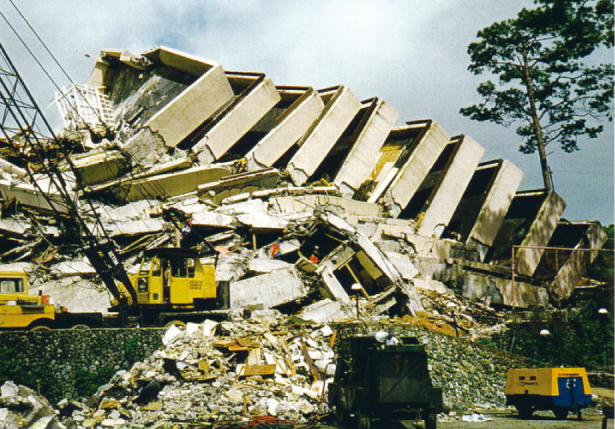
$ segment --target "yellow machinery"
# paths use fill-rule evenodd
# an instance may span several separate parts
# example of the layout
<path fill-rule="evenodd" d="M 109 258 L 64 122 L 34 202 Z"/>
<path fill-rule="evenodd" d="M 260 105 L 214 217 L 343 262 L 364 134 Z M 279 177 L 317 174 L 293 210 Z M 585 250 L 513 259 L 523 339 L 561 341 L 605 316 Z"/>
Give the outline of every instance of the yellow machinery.
<path fill-rule="evenodd" d="M 48 304 L 48 296 L 33 296 L 28 294 L 28 283 L 26 273 L 17 271 L 2 271 L 0 274 L 0 329 L 21 329 L 28 328 L 32 329 L 51 325 L 55 318 L 55 306 Z"/>
<path fill-rule="evenodd" d="M 552 410 L 558 419 L 565 419 L 570 411 L 576 412 L 580 418 L 581 409 L 591 404 L 591 391 L 585 368 L 539 368 L 537 369 L 513 369 L 509 370 L 505 393 L 507 398 L 507 404 L 515 405 L 521 417 L 529 419 L 535 410 Z"/>
<path fill-rule="evenodd" d="M 130 285 L 126 285 L 122 283 L 118 284 L 119 296 L 115 296 L 111 311 L 124 312 L 129 316 L 138 318 L 142 325 L 159 326 L 170 322 L 196 320 L 201 319 L 208 314 L 204 311 L 218 306 L 216 300 L 218 296 L 214 265 L 201 265 L 198 252 L 192 249 L 180 248 L 156 248 L 148 252 L 141 262 L 137 273 L 129 275 Z M 136 296 L 136 303 L 131 297 Z"/>
<path fill-rule="evenodd" d="M 218 296 L 214 265 L 201 264 L 198 252 L 192 249 L 176 248 L 157 248 L 147 253 L 140 263 L 137 273 L 129 276 L 130 284 L 119 283 L 115 290 L 111 291 L 114 297 L 110 310 L 120 314 L 119 318 L 109 317 L 104 319 L 104 326 L 124 326 L 137 323 L 141 326 L 160 326 L 170 323 L 181 323 L 189 321 L 201 321 L 207 317 L 224 317 L 225 312 L 216 313 L 206 310 L 225 306 L 217 301 Z M 24 272 L 6 272 L 0 272 L 0 329 L 28 329 L 88 327 L 99 327 L 103 325 L 103 317 L 101 313 L 76 313 L 56 309 L 54 305 L 49 304 L 49 297 L 45 295 L 29 295 L 27 277 Z"/>

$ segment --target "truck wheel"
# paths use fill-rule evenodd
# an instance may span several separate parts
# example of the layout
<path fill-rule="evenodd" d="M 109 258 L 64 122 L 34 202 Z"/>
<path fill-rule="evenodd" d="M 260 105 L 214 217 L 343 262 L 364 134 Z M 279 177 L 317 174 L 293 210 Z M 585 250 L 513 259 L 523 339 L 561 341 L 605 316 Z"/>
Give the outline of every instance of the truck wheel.
<path fill-rule="evenodd" d="M 46 331 L 50 331 L 52 328 L 52 322 L 49 320 L 37 320 L 30 324 L 27 329 L 30 331 L 37 331 L 41 332 Z"/>
<path fill-rule="evenodd" d="M 429 413 L 425 418 L 425 429 L 437 429 L 437 414 L 435 414 Z"/>
<path fill-rule="evenodd" d="M 71 330 L 85 330 L 90 329 L 90 326 L 89 326 L 85 324 L 77 324 L 70 327 Z"/>
<path fill-rule="evenodd" d="M 556 418 L 562 420 L 567 418 L 569 412 L 569 408 L 565 407 L 554 407 L 553 410 L 552 410 Z"/>
<path fill-rule="evenodd" d="M 520 418 L 524 419 L 528 419 L 532 417 L 533 412 L 533 408 L 531 405 L 525 404 L 518 404 L 515 406 L 520 417 Z"/>
<path fill-rule="evenodd" d="M 170 328 L 171 326 L 175 326 L 181 329 L 185 329 L 186 325 L 186 323 L 180 320 L 170 320 L 166 322 L 164 327 L 166 328 Z"/>

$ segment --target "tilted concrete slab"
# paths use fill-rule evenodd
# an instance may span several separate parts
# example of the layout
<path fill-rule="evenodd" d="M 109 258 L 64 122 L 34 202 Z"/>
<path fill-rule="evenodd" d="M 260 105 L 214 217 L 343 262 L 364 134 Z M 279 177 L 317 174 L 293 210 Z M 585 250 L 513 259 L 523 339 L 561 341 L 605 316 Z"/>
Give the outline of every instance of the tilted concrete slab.
<path fill-rule="evenodd" d="M 382 214 L 380 205 L 378 205 L 330 195 L 322 194 L 307 194 L 309 195 L 287 196 L 274 197 L 269 200 L 270 210 L 277 215 L 286 216 L 296 213 L 311 212 L 316 207 L 324 207 L 333 212 L 341 216 L 352 215 L 360 217 L 377 217 Z"/>
<path fill-rule="evenodd" d="M 383 149 L 389 144 L 403 143 L 394 160 L 393 172 L 386 177 L 393 177 L 390 186 L 387 182 L 379 192 L 371 195 L 368 201 L 373 202 L 378 201 L 386 205 L 393 217 L 397 217 L 410 201 L 412 197 L 416 192 L 449 141 L 449 136 L 436 122 L 429 120 L 422 121 L 408 122 L 406 126 L 394 129 Z M 381 157 L 378 164 L 383 164 L 385 160 Z"/>
<path fill-rule="evenodd" d="M 88 153 L 87 156 L 71 156 L 71 161 L 83 184 L 88 185 L 93 185 L 114 179 L 119 176 L 129 163 L 123 155 L 118 151 L 101 151 L 97 153 Z"/>
<path fill-rule="evenodd" d="M 457 208 L 445 231 L 445 237 L 454 237 L 468 244 L 477 246 L 483 249 L 492 245 L 501 226 L 513 198 L 523 177 L 522 171 L 506 160 L 495 160 L 480 164 L 475 171 Z M 484 256 L 485 249 L 481 252 Z"/>
<path fill-rule="evenodd" d="M 469 182 L 476 167 L 485 151 L 483 147 L 467 136 L 460 136 L 449 143 L 453 146 L 451 157 L 447 162 L 437 183 L 433 189 L 425 204 L 426 209 L 418 215 L 418 227 L 417 231 L 419 235 L 439 237 L 450 220 Z"/>
<path fill-rule="evenodd" d="M 308 293 L 293 264 L 287 268 L 273 271 L 269 273 L 230 283 L 230 292 L 231 308 L 240 308 L 250 306 L 254 307 L 273 308 L 282 304 L 288 303 L 303 297 Z"/>
<path fill-rule="evenodd" d="M 576 286 L 585 274 L 598 254 L 598 251 L 591 251 L 587 249 L 601 249 L 607 238 L 606 233 L 599 222 L 583 221 L 585 222 L 571 222 L 559 223 L 552 236 L 548 246 L 554 249 L 546 249 L 534 274 L 535 278 L 548 280 L 553 279 L 549 287 L 551 294 L 558 299 L 568 299 L 574 291 Z"/>
<path fill-rule="evenodd" d="M 276 169 L 270 168 L 251 172 L 225 176 L 216 181 L 199 186 L 198 191 L 199 198 L 203 201 L 209 201 L 215 204 L 219 204 L 227 198 L 242 194 L 247 194 L 248 198 L 250 193 L 262 189 L 266 189 L 275 187 L 280 178 L 280 172 Z"/>
<path fill-rule="evenodd" d="M 0 194 L 4 201 L 9 201 L 14 198 L 18 202 L 23 205 L 40 209 L 52 211 L 54 210 L 60 213 L 68 213 L 68 207 L 64 204 L 64 200 L 57 191 L 53 190 L 51 186 L 45 184 L 41 181 L 39 184 L 46 193 L 46 197 L 38 191 L 35 186 L 28 184 L 16 184 L 4 180 L 0 180 Z"/>
<path fill-rule="evenodd" d="M 517 192 L 512 202 L 502 225 L 491 249 L 487 255 L 486 261 L 503 264 L 511 264 L 511 246 L 522 246 L 515 253 L 515 261 L 516 273 L 528 276 L 532 276 L 545 250 L 538 248 L 547 246 L 563 212 L 566 205 L 565 201 L 554 192 L 549 192 L 542 190 Z"/>
<path fill-rule="evenodd" d="M 2 158 L 0 158 L 0 170 L 2 170 L 8 173 L 18 177 L 25 177 L 27 173 L 28 172 L 24 169 L 19 167 L 9 162 Z"/>
<path fill-rule="evenodd" d="M 229 170 L 223 167 L 211 166 L 198 166 L 187 169 L 121 183 L 113 191 L 114 195 L 118 198 L 126 202 L 134 201 L 144 199 L 166 198 L 187 193 L 196 191 L 200 185 L 214 182 L 229 174 Z"/>
<path fill-rule="evenodd" d="M 192 148 L 193 153 L 197 154 L 200 164 L 208 164 L 220 160 L 239 140 L 246 133 L 280 101 L 280 95 L 277 91 L 273 82 L 263 74 L 251 73 L 227 72 L 226 75 L 235 94 L 235 98 L 206 125 L 203 130 L 199 131 L 199 140 Z"/>
<path fill-rule="evenodd" d="M 468 238 L 488 246 L 492 245 L 497 235 L 497 233 L 504 220 L 505 216 L 523 177 L 523 172 L 509 161 L 503 160 L 497 173 L 490 186 L 479 214 L 473 227 L 469 234 Z"/>
<path fill-rule="evenodd" d="M 275 118 L 275 125 L 246 155 L 247 166 L 249 170 L 254 170 L 272 166 L 298 142 L 318 118 L 324 108 L 324 104 L 318 92 L 308 87 L 276 87 L 282 100 L 273 108 L 282 110 L 281 114 Z"/>
<path fill-rule="evenodd" d="M 160 135 L 167 147 L 175 147 L 179 144 L 217 111 L 231 100 L 233 96 L 233 91 L 223 69 L 219 64 L 194 57 L 169 48 L 162 47 L 144 54 L 149 59 L 200 78 L 198 79 L 149 120 L 148 127 L 154 132 Z"/>
<path fill-rule="evenodd" d="M 295 184 L 299 186 L 307 182 L 317 169 L 361 108 L 360 102 L 350 90 L 342 86 L 320 90 L 319 94 L 325 102 L 325 107 L 318 119 L 299 143 L 300 147 L 287 165 L 287 170 Z"/>
<path fill-rule="evenodd" d="M 379 152 L 399 115 L 397 111 L 383 100 L 373 99 L 366 103 L 369 109 L 362 122 L 354 133 L 352 147 L 336 176 L 333 183 L 339 187 L 343 195 L 350 197 L 358 190 L 361 185 L 369 176 L 375 167 L 379 157 Z"/>

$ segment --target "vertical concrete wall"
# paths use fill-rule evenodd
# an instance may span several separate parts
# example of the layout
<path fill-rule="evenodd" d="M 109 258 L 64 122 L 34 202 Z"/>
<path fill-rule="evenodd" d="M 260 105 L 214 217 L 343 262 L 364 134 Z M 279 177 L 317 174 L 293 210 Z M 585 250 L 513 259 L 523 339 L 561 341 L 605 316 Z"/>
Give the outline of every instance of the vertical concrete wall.
<path fill-rule="evenodd" d="M 313 174 L 350 123 L 361 107 L 360 102 L 351 91 L 342 86 L 320 91 L 322 97 L 328 100 L 322 113 L 317 121 L 300 143 L 301 147 L 288 163 L 287 170 L 295 184 L 299 186 L 303 185 Z"/>
<path fill-rule="evenodd" d="M 311 88 L 294 91 L 296 99 L 277 120 L 278 124 L 247 153 L 246 159 L 250 170 L 273 166 L 291 147 L 297 143 L 314 123 L 324 108 L 324 104 L 318 93 Z M 278 88 L 283 99 L 292 95 L 291 91 Z"/>
<path fill-rule="evenodd" d="M 547 246 L 552 235 L 565 208 L 566 204 L 564 200 L 552 191 L 547 193 L 543 202 L 527 233 L 515 255 L 516 265 L 516 272 L 523 275 L 532 276 L 544 252 L 544 249 L 526 248 L 529 247 L 543 247 Z"/>
<path fill-rule="evenodd" d="M 383 196 L 378 201 L 387 205 L 392 216 L 396 218 L 407 205 L 440 155 L 450 138 L 446 132 L 438 123 L 431 121 L 420 121 L 422 122 L 409 123 L 409 127 L 425 128 L 425 132 L 421 134 L 418 141 L 413 142 L 414 149 L 395 177 L 389 188 L 385 192 Z"/>
<path fill-rule="evenodd" d="M 399 116 L 398 112 L 383 100 L 376 99 L 372 101 L 372 110 L 359 133 L 352 147 L 334 180 L 334 184 L 338 186 L 343 195 L 351 197 L 361 185 L 369 176 L 375 167 L 378 160 L 379 151 L 388 136 L 393 125 Z"/>
<path fill-rule="evenodd" d="M 492 245 L 503 222 L 506 214 L 523 177 L 523 172 L 510 162 L 503 160 L 498 172 L 490 187 L 486 196 L 482 207 L 468 238 L 488 246 Z"/>
<path fill-rule="evenodd" d="M 214 119 L 214 123 L 197 144 L 193 146 L 192 151 L 198 154 L 198 159 L 201 164 L 208 164 L 218 160 L 229 151 L 234 144 L 246 133 L 281 99 L 273 83 L 270 79 L 263 76 L 256 80 L 243 91 L 229 108 L 218 117 Z"/>
<path fill-rule="evenodd" d="M 484 153 L 485 149 L 472 139 L 462 135 L 458 140 L 451 144 L 458 145 L 451 159 L 443 172 L 439 183 L 433 190 L 427 204 L 427 208 L 418 224 L 418 234 L 422 235 L 439 237 L 450 220 L 470 180 L 475 169 Z"/>

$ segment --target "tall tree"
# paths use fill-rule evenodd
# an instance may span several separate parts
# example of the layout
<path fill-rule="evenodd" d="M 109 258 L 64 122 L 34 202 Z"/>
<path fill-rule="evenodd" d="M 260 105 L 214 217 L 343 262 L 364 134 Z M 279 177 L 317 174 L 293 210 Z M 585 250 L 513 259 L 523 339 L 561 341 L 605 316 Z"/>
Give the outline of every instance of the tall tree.
<path fill-rule="evenodd" d="M 519 150 L 524 153 L 538 152 L 545 188 L 549 190 L 553 189 L 547 157 L 546 146 L 557 141 L 566 153 L 579 150 L 578 142 L 581 137 L 596 138 L 603 130 L 601 123 L 605 118 L 612 122 L 613 64 L 592 64 L 590 55 L 598 49 L 607 49 L 613 47 L 613 0 L 535 0 L 536 9 L 522 9 L 516 18 L 495 23 L 477 33 L 479 41 L 469 44 L 468 51 L 472 62 L 468 69 L 475 74 L 489 73 L 498 78 L 497 84 L 489 80 L 479 84 L 477 90 L 484 102 L 460 109 L 462 114 L 478 121 L 490 121 L 504 126 L 517 125 L 516 132 L 523 139 Z"/>

